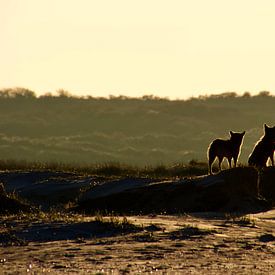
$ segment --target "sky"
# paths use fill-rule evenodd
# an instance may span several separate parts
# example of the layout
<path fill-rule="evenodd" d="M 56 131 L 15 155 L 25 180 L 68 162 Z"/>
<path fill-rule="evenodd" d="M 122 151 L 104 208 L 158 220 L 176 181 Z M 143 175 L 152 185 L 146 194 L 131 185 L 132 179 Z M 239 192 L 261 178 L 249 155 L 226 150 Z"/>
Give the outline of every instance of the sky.
<path fill-rule="evenodd" d="M 63 89 L 75 95 L 107 96 L 112 95 L 140 96 L 151 94 L 162 97 L 181 98 L 234 91 L 241 94 L 248 91 L 252 94 L 265 90 L 273 93 L 275 89 L 275 37 L 274 33 L 275 23 L 275 0 L 269 0 L 114 0 L 0 0 L 0 88 L 23 87 L 35 91 L 38 95 Z"/>

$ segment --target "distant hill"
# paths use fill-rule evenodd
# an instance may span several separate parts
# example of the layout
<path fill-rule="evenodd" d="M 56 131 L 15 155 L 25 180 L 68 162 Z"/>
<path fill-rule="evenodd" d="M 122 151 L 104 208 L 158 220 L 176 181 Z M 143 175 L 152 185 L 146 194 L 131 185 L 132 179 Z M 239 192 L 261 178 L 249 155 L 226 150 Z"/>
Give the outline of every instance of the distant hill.
<path fill-rule="evenodd" d="M 74 97 L 63 91 L 59 91 L 58 97 L 50 94 L 38 97 L 31 91 L 23 88 L 0 90 L 0 158 L 33 161 L 51 161 L 75 163 L 87 163 L 120 162 L 135 165 L 142 165 L 169 164 L 177 162 L 188 162 L 192 160 L 206 161 L 206 151 L 210 142 L 217 137 L 227 138 L 229 130 L 238 131 L 247 130 L 240 159 L 244 164 L 255 143 L 263 133 L 263 122 L 273 127 L 275 124 L 275 97 L 266 92 L 262 92 L 255 96 L 246 93 L 240 97 L 233 93 L 227 93 L 205 97 L 192 98 L 187 100 L 171 100 L 149 96 L 145 96 L 141 98 L 128 98 L 123 96 L 106 98 L 80 98 Z"/>

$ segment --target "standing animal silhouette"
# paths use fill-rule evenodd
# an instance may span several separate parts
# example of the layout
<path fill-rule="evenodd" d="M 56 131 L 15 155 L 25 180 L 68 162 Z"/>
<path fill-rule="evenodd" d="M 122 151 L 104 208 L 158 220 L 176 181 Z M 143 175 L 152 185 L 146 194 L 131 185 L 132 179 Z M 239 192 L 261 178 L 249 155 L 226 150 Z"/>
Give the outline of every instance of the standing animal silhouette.
<path fill-rule="evenodd" d="M 274 165 L 274 160 L 275 140 L 275 125 L 274 127 L 270 127 L 265 124 L 264 125 L 264 134 L 261 138 L 256 144 L 252 152 L 249 157 L 248 162 L 249 166 L 254 166 L 260 168 L 266 167 L 267 162 L 269 157 L 270 159 L 273 167 Z"/>
<path fill-rule="evenodd" d="M 239 133 L 230 131 L 230 139 L 227 140 L 219 139 L 214 140 L 209 146 L 208 151 L 208 158 L 209 174 L 212 174 L 212 165 L 216 158 L 217 156 L 218 160 L 219 171 L 221 171 L 221 164 L 225 156 L 226 159 L 227 158 L 229 165 L 230 169 L 232 167 L 231 165 L 232 157 L 234 162 L 234 167 L 236 167 L 239 154 L 240 154 L 240 150 L 245 132 Z"/>

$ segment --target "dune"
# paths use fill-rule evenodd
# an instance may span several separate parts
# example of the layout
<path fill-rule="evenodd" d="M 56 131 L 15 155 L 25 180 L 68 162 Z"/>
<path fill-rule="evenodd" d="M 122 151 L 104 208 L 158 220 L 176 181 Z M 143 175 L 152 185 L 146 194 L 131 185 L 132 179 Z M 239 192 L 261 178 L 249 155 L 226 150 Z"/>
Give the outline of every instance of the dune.
<path fill-rule="evenodd" d="M 190 178 L 162 180 L 158 179 L 125 177 L 113 179 L 72 173 L 40 171 L 16 172 L 0 172 L 0 179 L 7 193 L 14 192 L 31 204 L 46 210 L 57 205 L 61 206 L 72 201 L 78 205 L 72 210 L 80 212 L 91 213 L 98 211 L 107 211 L 125 214 L 150 213 L 167 213 L 172 214 L 186 212 L 219 211 L 228 212 L 241 212 L 252 213 L 269 209 L 274 205 L 275 197 L 275 188 L 273 182 L 275 168 L 268 168 L 259 175 L 256 169 L 249 167 L 240 167 L 233 169 L 224 170 L 215 175 L 208 175 Z"/>

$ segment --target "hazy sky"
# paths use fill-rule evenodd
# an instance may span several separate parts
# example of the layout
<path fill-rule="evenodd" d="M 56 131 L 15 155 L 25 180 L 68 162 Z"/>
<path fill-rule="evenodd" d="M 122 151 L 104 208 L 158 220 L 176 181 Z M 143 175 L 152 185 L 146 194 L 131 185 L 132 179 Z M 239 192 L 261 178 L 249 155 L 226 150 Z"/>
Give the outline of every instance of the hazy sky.
<path fill-rule="evenodd" d="M 248 91 L 253 93 L 263 90 L 275 91 L 275 0 L 113 0 L 0 0 L 0 88 L 16 87 L 20 86 L 34 90 L 38 94 L 55 91 L 62 88 L 76 94 L 100 96 L 117 95 L 138 96 L 149 94 L 174 98 L 184 98 L 201 94 L 235 91 L 241 93 Z"/>

